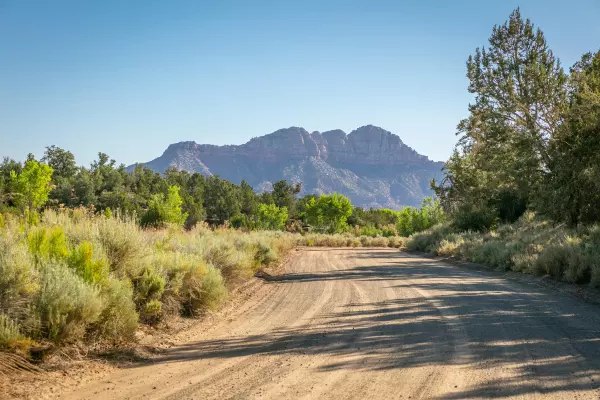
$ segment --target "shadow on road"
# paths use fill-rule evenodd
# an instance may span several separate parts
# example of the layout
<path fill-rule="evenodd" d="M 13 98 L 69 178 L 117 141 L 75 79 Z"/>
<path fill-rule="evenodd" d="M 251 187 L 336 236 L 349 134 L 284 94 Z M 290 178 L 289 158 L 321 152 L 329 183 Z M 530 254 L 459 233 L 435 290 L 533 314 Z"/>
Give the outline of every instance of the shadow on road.
<path fill-rule="evenodd" d="M 399 294 L 396 299 L 378 302 L 342 304 L 332 311 L 299 328 L 274 330 L 265 335 L 243 336 L 211 341 L 202 341 L 170 350 L 153 362 L 182 362 L 193 359 L 231 358 L 260 354 L 310 354 L 332 357 L 320 370 L 386 370 L 449 365 L 472 369 L 500 371 L 504 368 L 511 371 L 512 376 L 508 378 L 492 376 L 475 390 L 465 390 L 443 397 L 451 399 L 478 398 L 500 398 L 518 395 L 598 388 L 598 383 L 593 380 L 600 370 L 600 319 L 594 307 L 547 290 L 453 267 L 397 252 L 354 250 L 350 257 L 376 259 L 375 265 L 306 274 L 288 274 L 272 285 L 300 284 L 329 281 L 352 281 L 378 285 L 379 290 L 393 290 Z"/>

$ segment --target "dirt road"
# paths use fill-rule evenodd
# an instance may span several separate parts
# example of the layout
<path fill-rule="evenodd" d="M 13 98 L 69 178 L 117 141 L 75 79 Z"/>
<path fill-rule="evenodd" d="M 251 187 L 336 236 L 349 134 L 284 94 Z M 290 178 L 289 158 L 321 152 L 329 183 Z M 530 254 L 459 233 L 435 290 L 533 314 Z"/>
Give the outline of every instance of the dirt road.
<path fill-rule="evenodd" d="M 496 275 L 465 269 L 388 249 L 307 249 L 298 252 L 286 266 L 286 273 L 281 280 L 266 282 L 230 317 L 186 343 L 169 349 L 152 362 L 120 370 L 104 379 L 60 396 L 69 399 L 91 398 L 236 399 L 255 398 L 386 399 L 441 399 L 504 398 L 600 399 L 600 309 L 549 289 L 507 280 Z"/>

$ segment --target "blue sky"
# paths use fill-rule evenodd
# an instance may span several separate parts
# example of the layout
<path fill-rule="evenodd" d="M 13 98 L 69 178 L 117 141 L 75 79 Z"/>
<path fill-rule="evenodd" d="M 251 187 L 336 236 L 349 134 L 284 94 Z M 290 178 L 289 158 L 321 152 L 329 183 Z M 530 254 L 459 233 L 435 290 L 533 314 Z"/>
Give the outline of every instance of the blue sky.
<path fill-rule="evenodd" d="M 600 0 L 555 1 L 551 0 L 493 1 L 307 1 L 182 1 L 58 0 L 52 1 L 0 0 L 0 155 L 23 160 L 29 151 L 41 157 L 45 146 L 54 144 L 74 152 L 80 164 L 89 164 L 101 150 L 123 164 L 149 160 L 160 155 L 170 143 L 186 140 L 217 144 L 240 144 L 283 127 L 301 126 L 310 131 L 340 128 L 348 132 L 362 125 L 374 124 L 396 133 L 411 147 L 435 160 L 445 160 L 453 150 L 456 123 L 467 114 L 467 106 L 471 98 L 466 89 L 465 61 L 475 48 L 486 43 L 494 24 L 503 23 L 516 6 L 545 32 L 549 45 L 567 68 L 585 52 L 600 49 Z"/>

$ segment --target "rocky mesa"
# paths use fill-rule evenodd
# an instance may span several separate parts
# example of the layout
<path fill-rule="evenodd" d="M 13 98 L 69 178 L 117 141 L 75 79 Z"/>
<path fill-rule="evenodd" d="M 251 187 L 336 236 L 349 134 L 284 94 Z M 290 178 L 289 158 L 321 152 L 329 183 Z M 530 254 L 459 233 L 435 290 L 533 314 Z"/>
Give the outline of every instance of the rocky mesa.
<path fill-rule="evenodd" d="M 326 193 L 339 192 L 349 197 L 355 205 L 366 207 L 385 207 L 395 209 L 408 205 L 417 206 L 422 202 L 423 198 L 432 194 L 428 184 L 432 178 L 441 179 L 443 163 L 430 160 L 403 143 L 399 136 L 376 126 L 368 125 L 359 128 L 348 134 L 341 130 L 308 133 L 304 128 L 294 127 L 279 130 L 270 134 L 252 139 L 245 144 L 220 146 L 190 142 L 181 142 L 170 145 L 160 157 L 144 164 L 156 171 L 163 172 L 170 167 L 206 175 L 217 175 L 238 184 L 243 179 L 259 190 L 270 190 L 273 182 L 282 179 L 302 183 L 303 193 Z"/>

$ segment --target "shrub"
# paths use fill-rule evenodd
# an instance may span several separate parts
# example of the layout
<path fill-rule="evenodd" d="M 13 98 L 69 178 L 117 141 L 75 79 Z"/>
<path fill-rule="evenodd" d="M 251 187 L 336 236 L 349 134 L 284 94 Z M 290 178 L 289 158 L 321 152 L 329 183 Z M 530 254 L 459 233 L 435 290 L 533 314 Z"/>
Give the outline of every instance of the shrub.
<path fill-rule="evenodd" d="M 262 204 L 262 203 L 258 205 L 256 217 L 257 220 L 256 225 L 258 229 L 271 230 L 282 230 L 285 226 L 288 219 L 288 211 L 286 207 L 278 207 L 274 204 Z"/>
<path fill-rule="evenodd" d="M 405 238 L 403 238 L 396 236 L 392 236 L 394 237 L 389 237 L 388 243 L 388 247 L 393 248 L 401 248 L 405 247 L 406 243 Z"/>
<path fill-rule="evenodd" d="M 98 320 L 102 309 L 102 301 L 97 289 L 87 284 L 82 280 L 64 263 L 55 261 L 48 261 L 40 265 L 41 278 L 39 294 L 37 300 L 36 309 L 39 314 L 41 329 L 44 337 L 59 342 L 72 342 L 83 337 L 88 326 Z"/>
<path fill-rule="evenodd" d="M 68 257 L 67 262 L 70 268 L 71 268 L 82 278 L 87 282 L 92 284 L 105 282 L 108 278 L 109 269 L 106 261 L 102 259 L 94 259 L 93 245 L 89 241 L 84 241 L 78 246 L 72 250 Z"/>
<path fill-rule="evenodd" d="M 485 231 L 497 225 L 498 219 L 494 211 L 486 208 L 474 208 L 470 207 L 461 209 L 454 215 L 453 226 L 459 231 Z"/>
<path fill-rule="evenodd" d="M 141 315 L 146 322 L 150 323 L 154 323 L 160 320 L 162 315 L 162 304 L 160 300 L 156 299 L 152 299 L 146 303 L 143 310 Z"/>
<path fill-rule="evenodd" d="M 459 244 L 455 241 L 446 239 L 443 239 L 439 244 L 436 249 L 436 254 L 442 256 L 452 256 L 456 255 L 458 248 Z"/>
<path fill-rule="evenodd" d="M 25 246 L 19 243 L 19 238 L 14 236 L 10 232 L 6 234 L 0 234 L 0 313 L 4 313 L 11 317 L 21 321 L 27 319 L 27 313 L 39 288 L 39 279 L 38 272 L 34 266 L 34 260 Z"/>
<path fill-rule="evenodd" d="M 440 241 L 447 236 L 455 232 L 449 225 L 441 224 L 421 232 L 412 235 L 408 240 L 406 245 L 409 250 L 414 250 L 435 253 Z"/>
<path fill-rule="evenodd" d="M 370 226 L 365 226 L 361 227 L 359 232 L 359 236 L 365 236 L 376 237 L 380 232 L 378 229 L 373 226 L 368 225 Z"/>
<path fill-rule="evenodd" d="M 45 212 L 38 228 L 16 220 L 8 220 L 7 225 L 0 233 L 0 313 L 3 317 L 0 335 L 6 338 L 24 338 L 20 343 L 30 345 L 33 339 L 53 341 L 57 344 L 91 341 L 100 341 L 118 344 L 133 340 L 139 319 L 147 323 L 154 323 L 166 316 L 183 312 L 193 314 L 217 307 L 226 297 L 229 288 L 243 278 L 251 276 L 257 267 L 275 262 L 296 245 L 297 236 L 281 232 L 252 232 L 244 234 L 226 228 L 211 230 L 203 223 L 188 232 L 171 226 L 167 229 L 142 231 L 133 219 L 120 216 L 117 211 L 112 217 L 96 215 L 89 209 L 65 210 Z M 346 241 L 346 235 L 335 239 Z"/>
<path fill-rule="evenodd" d="M 127 220 L 121 220 L 117 218 L 111 218 L 109 219 L 100 219 L 96 221 L 97 233 L 96 240 L 100 243 L 106 254 L 110 267 L 111 271 L 115 272 L 119 277 L 131 277 L 135 276 L 140 260 L 146 253 L 146 244 L 139 228 L 133 221 Z"/>
<path fill-rule="evenodd" d="M 181 290 L 181 297 L 183 302 L 184 310 L 193 315 L 204 310 L 213 309 L 221 303 L 227 297 L 227 290 L 223 278 L 218 269 L 210 265 L 199 265 L 190 269 L 184 278 Z"/>
<path fill-rule="evenodd" d="M 243 260 L 239 252 L 236 251 L 232 243 L 222 238 L 218 239 L 214 238 L 204 243 L 205 246 L 202 250 L 202 258 L 208 263 L 220 270 L 221 274 L 226 281 L 232 283 L 240 278 L 252 276 L 252 271 L 250 259 Z"/>
<path fill-rule="evenodd" d="M 66 237 L 61 227 L 43 228 L 35 228 L 30 231 L 27 237 L 28 244 L 30 252 L 38 259 L 50 259 L 61 260 L 66 258 L 68 254 L 68 247 Z"/>
<path fill-rule="evenodd" d="M 373 247 L 387 247 L 388 242 L 387 238 L 383 237 L 377 237 L 373 238 L 370 244 Z"/>
<path fill-rule="evenodd" d="M 277 255 L 273 249 L 269 245 L 259 242 L 255 254 L 254 259 L 257 266 L 265 266 L 277 260 Z"/>
<path fill-rule="evenodd" d="M 104 306 L 95 326 L 95 332 L 98 337 L 115 343 L 131 341 L 134 337 L 135 331 L 138 324 L 138 316 L 135 305 L 133 301 L 133 291 L 130 282 L 126 280 L 119 280 L 111 277 L 103 287 L 102 296 Z"/>
<path fill-rule="evenodd" d="M 139 303 L 144 303 L 152 299 L 159 299 L 164 291 L 165 281 L 163 277 L 158 274 L 155 270 L 150 267 L 145 267 L 142 273 L 134 279 L 134 294 Z"/>
<path fill-rule="evenodd" d="M 0 313 L 0 348 L 11 348 L 15 347 L 18 343 L 24 339 L 23 335 L 21 333 L 18 324 L 14 321 L 10 319 L 7 315 Z"/>
<path fill-rule="evenodd" d="M 382 228 L 381 231 L 382 236 L 387 237 L 393 237 L 397 236 L 397 230 L 395 226 L 393 225 L 389 225 Z"/>

